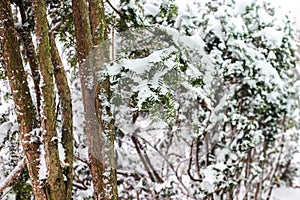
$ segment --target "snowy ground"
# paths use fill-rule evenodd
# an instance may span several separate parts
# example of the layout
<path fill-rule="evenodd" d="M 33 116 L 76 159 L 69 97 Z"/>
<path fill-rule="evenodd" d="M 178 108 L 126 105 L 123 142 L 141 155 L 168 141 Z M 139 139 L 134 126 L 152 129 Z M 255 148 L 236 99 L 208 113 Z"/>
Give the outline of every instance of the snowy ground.
<path fill-rule="evenodd" d="M 300 198 L 300 187 L 293 188 L 281 187 L 279 188 L 275 188 L 273 191 L 271 200 L 299 200 Z M 299 0 L 290 0 L 282 1 L 274 0 L 276 1 L 269 0 L 271 1 L 269 2 L 276 3 L 287 10 L 291 11 L 291 15 L 294 15 L 295 23 L 296 27 L 297 25 L 299 30 L 300 27 L 300 12 L 298 12 L 298 10 L 300 2 Z M 296 156 L 295 154 L 295 161 L 299 163 L 300 159 L 300 155 L 299 152 Z M 294 183 L 296 186 L 300 186 L 300 178 L 299 177 L 297 181 L 296 179 Z M 300 140 L 298 143 L 298 150 L 300 150 L 299 145 L 300 147 Z"/>
<path fill-rule="evenodd" d="M 272 191 L 272 196 L 271 200 L 300 200 L 300 177 L 297 177 L 296 177 L 293 183 L 294 184 L 294 188 L 282 187 L 278 188 L 274 188 L 273 193 Z M 298 149 L 299 153 L 295 154 L 293 162 L 298 163 L 298 164 L 300 168 L 300 140 L 299 138 L 298 145 Z M 300 173 L 298 171 L 298 176 L 299 176 Z"/>
<path fill-rule="evenodd" d="M 299 200 L 300 198 L 300 188 L 292 188 L 280 187 L 282 188 L 278 188 L 274 189 L 271 200 Z"/>

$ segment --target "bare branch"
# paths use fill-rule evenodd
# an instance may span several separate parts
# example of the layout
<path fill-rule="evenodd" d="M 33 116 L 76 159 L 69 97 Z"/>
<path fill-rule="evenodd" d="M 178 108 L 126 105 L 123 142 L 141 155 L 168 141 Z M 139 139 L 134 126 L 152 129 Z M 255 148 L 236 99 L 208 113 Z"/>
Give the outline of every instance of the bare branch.
<path fill-rule="evenodd" d="M 54 27 L 51 27 L 51 33 L 55 32 L 56 31 L 66 22 L 67 18 L 71 17 L 72 15 L 72 13 L 70 13 L 68 14 L 58 22 L 57 23 L 52 26 Z"/>
<path fill-rule="evenodd" d="M 89 167 L 90 167 L 90 161 L 85 158 L 82 157 L 78 154 L 74 155 L 74 158 L 84 163 Z"/>
<path fill-rule="evenodd" d="M 131 137 L 131 138 L 135 146 L 137 152 L 147 172 L 152 182 L 155 182 L 154 176 L 153 176 L 149 167 L 147 164 L 147 163 L 145 159 L 142 154 L 140 147 L 140 144 L 137 138 L 138 137 L 132 136 Z"/>
<path fill-rule="evenodd" d="M 188 189 L 182 181 L 182 179 L 181 179 L 171 163 L 170 162 L 161 152 L 148 141 L 142 137 L 138 136 L 136 137 L 138 137 L 144 141 L 146 143 L 160 155 L 166 162 L 170 167 L 173 172 L 174 172 L 176 177 L 180 184 L 187 193 L 185 194 L 188 196 L 194 199 L 196 199 L 196 197 L 194 195 L 190 194 L 190 193 Z"/>
<path fill-rule="evenodd" d="M 201 177 L 200 179 L 197 179 L 192 175 L 191 170 L 192 166 L 193 154 L 192 156 L 193 152 L 193 148 L 195 142 L 196 143 L 196 145 L 196 146 L 198 145 L 197 142 L 198 142 L 196 139 L 196 142 L 195 141 L 195 139 L 194 139 L 191 144 L 190 147 L 190 155 L 188 169 L 187 171 L 189 176 L 191 180 L 196 181 L 202 182 L 200 181 L 202 181 Z M 196 153 L 198 153 L 197 151 Z M 197 166 L 197 163 L 196 164 Z"/>
<path fill-rule="evenodd" d="M 106 1 L 113 10 L 114 11 L 122 18 L 124 17 L 124 13 L 122 13 L 117 9 L 113 6 L 109 0 L 106 0 Z"/>
<path fill-rule="evenodd" d="M 15 178 L 21 174 L 26 165 L 26 161 L 24 157 L 18 164 L 6 178 L 3 182 L 0 183 L 0 193 L 1 193 L 11 184 L 14 179 L 15 181 Z"/>

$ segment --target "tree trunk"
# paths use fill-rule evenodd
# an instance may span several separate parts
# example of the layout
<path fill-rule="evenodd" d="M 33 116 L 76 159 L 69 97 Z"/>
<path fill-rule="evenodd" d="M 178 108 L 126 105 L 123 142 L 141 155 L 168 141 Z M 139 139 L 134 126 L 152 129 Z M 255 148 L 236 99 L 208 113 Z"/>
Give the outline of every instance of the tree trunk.
<path fill-rule="evenodd" d="M 73 165 L 73 161 L 74 157 L 73 148 L 74 143 L 73 134 L 73 120 L 72 105 L 70 89 L 68 83 L 64 68 L 56 45 L 55 40 L 51 32 L 50 31 L 49 35 L 51 47 L 51 53 L 52 61 L 54 69 L 54 74 L 57 88 L 61 103 L 61 110 L 63 119 L 62 130 L 62 145 L 65 152 L 65 159 L 64 174 L 67 178 L 66 185 L 66 200 L 72 199 L 72 193 L 73 171 L 74 173 Z"/>
<path fill-rule="evenodd" d="M 40 150 L 40 141 L 35 129 L 37 128 L 36 111 L 31 98 L 25 73 L 20 52 L 20 48 L 16 36 L 16 31 L 14 27 L 14 23 L 11 11 L 11 6 L 9 1 L 0 1 L 0 44 L 1 49 L 0 51 L 2 55 L 0 55 L 1 63 L 5 68 L 9 81 L 16 109 L 20 138 L 27 161 L 27 165 L 33 188 L 33 191 L 36 199 L 46 199 L 45 190 L 41 187 L 39 182 Z"/>
<path fill-rule="evenodd" d="M 51 60 L 50 43 L 48 33 L 49 31 L 47 18 L 46 13 L 46 8 L 45 1 L 41 0 L 33 0 L 33 6 L 35 21 L 36 31 L 38 47 L 38 59 L 42 76 L 42 84 L 41 88 L 43 101 L 42 110 L 41 120 L 42 132 L 45 148 L 45 158 L 48 171 L 48 177 L 47 182 L 49 189 L 47 199 L 53 199 L 57 200 L 66 198 L 66 192 L 62 170 L 60 163 L 58 148 L 58 141 L 56 129 L 55 106 L 54 90 L 53 73 L 53 69 Z"/>
<path fill-rule="evenodd" d="M 100 82 L 95 82 L 96 86 L 95 91 L 96 105 L 96 113 L 98 121 L 101 127 L 105 148 L 106 155 L 102 154 L 107 157 L 105 168 L 104 170 L 109 173 L 107 177 L 103 176 L 103 179 L 106 179 L 107 184 L 106 188 L 108 188 L 110 192 L 106 194 L 108 196 L 102 196 L 102 198 L 109 199 L 118 199 L 117 184 L 117 175 L 115 166 L 114 153 L 114 145 L 115 137 L 114 126 L 114 122 L 111 110 L 109 106 L 102 106 L 105 101 L 110 102 L 110 86 L 109 77 L 107 77 Z M 102 0 L 90 0 L 89 3 L 90 16 L 90 20 L 93 42 L 94 46 L 99 45 L 101 46 L 97 48 L 102 50 L 100 51 L 102 52 L 96 51 L 96 55 L 91 55 L 90 61 L 97 61 L 90 63 L 102 68 L 105 62 L 109 63 L 110 58 L 109 51 L 109 46 L 106 40 L 107 36 L 105 13 L 104 4 Z M 111 119 L 108 121 L 103 119 L 104 115 L 106 119 Z"/>
<path fill-rule="evenodd" d="M 98 45 L 102 42 L 107 38 L 106 28 L 106 24 L 105 13 L 104 4 L 102 0 L 89 0 L 89 8 L 91 31 L 93 43 L 94 46 Z"/>
<path fill-rule="evenodd" d="M 31 71 L 32 77 L 34 84 L 35 93 L 36 99 L 36 106 L 38 118 L 40 121 L 40 113 L 41 93 L 39 85 L 40 85 L 40 74 L 39 65 L 36 54 L 31 34 L 31 28 L 28 24 L 32 23 L 28 17 L 25 12 L 26 9 L 29 9 L 25 4 L 23 1 L 19 0 L 20 1 L 16 1 L 16 3 L 19 8 L 22 21 L 22 25 L 21 26 L 17 26 L 17 29 L 18 35 L 21 40 L 26 56 L 28 60 Z"/>
<path fill-rule="evenodd" d="M 94 198 L 104 200 L 113 199 L 117 199 L 116 171 L 113 165 L 113 147 L 114 133 L 113 123 L 104 124 L 102 118 L 102 109 L 110 109 L 108 108 L 101 108 L 98 96 L 103 94 L 108 101 L 109 83 L 102 88 L 102 84 L 95 84 L 94 79 L 94 66 L 93 59 L 88 57 L 92 50 L 93 46 L 99 44 L 105 36 L 105 25 L 103 1 L 95 0 L 90 0 L 90 18 L 85 0 L 73 0 L 72 2 L 74 23 L 75 24 L 76 44 L 79 66 L 84 105 L 85 119 L 85 130 L 87 137 L 89 149 L 89 154 L 91 173 L 93 178 L 94 192 Z M 110 110 L 106 110 L 110 115 Z"/>

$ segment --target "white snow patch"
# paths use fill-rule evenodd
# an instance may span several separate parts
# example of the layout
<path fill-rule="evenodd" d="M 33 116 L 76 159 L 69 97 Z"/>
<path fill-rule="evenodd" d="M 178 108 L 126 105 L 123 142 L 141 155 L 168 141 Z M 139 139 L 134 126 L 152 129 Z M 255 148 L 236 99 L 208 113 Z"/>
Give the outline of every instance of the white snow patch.
<path fill-rule="evenodd" d="M 153 17 L 157 15 L 158 15 L 159 11 L 160 11 L 158 7 L 152 4 L 145 4 L 144 7 L 144 14 L 147 16 L 153 16 Z"/>
<path fill-rule="evenodd" d="M 5 122 L 0 125 L 0 143 L 1 145 L 4 141 L 4 139 L 7 135 L 7 134 L 12 127 L 13 127 L 13 123 L 9 121 L 7 122 Z"/>
<path fill-rule="evenodd" d="M 40 145 L 40 158 L 39 173 L 39 180 L 43 180 L 47 178 L 47 169 L 45 157 L 45 152 L 44 145 Z"/>
<path fill-rule="evenodd" d="M 264 76 L 265 80 L 266 83 L 271 82 L 272 82 L 280 86 L 283 86 L 284 84 L 284 82 L 280 77 L 278 73 L 274 67 L 269 63 L 261 60 L 262 61 L 256 61 L 255 65 L 260 69 L 263 76 Z"/>
<path fill-rule="evenodd" d="M 282 187 L 278 188 L 274 188 L 272 194 L 271 199 L 274 200 L 299 200 L 300 192 L 300 188 L 293 188 L 285 187 Z"/>
<path fill-rule="evenodd" d="M 266 43 L 268 45 L 272 48 L 277 48 L 281 46 L 284 34 L 284 32 L 283 31 L 279 31 L 277 30 L 273 27 L 267 27 L 258 32 L 259 33 L 254 34 L 254 37 L 262 37 L 262 38 Z"/>

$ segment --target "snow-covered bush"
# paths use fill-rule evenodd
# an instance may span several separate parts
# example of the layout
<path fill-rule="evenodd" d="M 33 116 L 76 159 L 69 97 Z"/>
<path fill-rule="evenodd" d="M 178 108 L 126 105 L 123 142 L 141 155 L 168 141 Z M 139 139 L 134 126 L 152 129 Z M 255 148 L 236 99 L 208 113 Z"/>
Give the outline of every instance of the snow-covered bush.
<path fill-rule="evenodd" d="M 139 16 L 147 26 L 159 23 L 159 31 L 154 28 L 144 28 L 141 33 L 133 29 L 116 48 L 118 53 L 115 64 L 107 66 L 107 72 L 115 89 L 117 131 L 120 135 L 118 153 L 120 178 L 125 180 L 127 187 L 139 189 L 140 193 L 136 194 L 120 185 L 121 198 L 149 198 L 154 196 L 158 198 L 204 198 L 208 197 L 231 198 L 267 198 L 271 193 L 274 186 L 284 184 L 291 184 L 291 174 L 295 173 L 291 160 L 295 152 L 298 138 L 298 130 L 296 126 L 298 117 L 298 98 L 294 85 L 297 78 L 297 51 L 295 35 L 290 19 L 268 3 L 261 1 L 229 1 L 215 0 L 198 3 L 181 12 L 173 22 L 166 17 L 161 18 L 160 9 L 164 4 L 147 1 L 142 5 L 145 16 Z M 177 13 L 177 8 L 164 11 Z"/>
<path fill-rule="evenodd" d="M 171 0 L 121 0 L 119 7 L 106 4 L 107 14 L 108 30 L 117 32 L 111 39 L 115 42 L 112 46 L 114 57 L 103 67 L 102 63 L 93 63 L 98 70 L 95 77 L 100 79 L 109 76 L 112 90 L 111 97 L 112 102 L 105 102 L 114 112 L 116 128 L 116 164 L 118 176 L 119 199 L 265 199 L 271 194 L 273 187 L 280 185 L 290 185 L 297 169 L 292 161 L 297 148 L 299 121 L 298 97 L 299 89 L 298 74 L 296 68 L 298 59 L 295 34 L 290 19 L 278 9 L 261 0 L 202 0 L 185 8 L 179 7 Z M 73 20 L 71 14 L 71 1 L 67 0 L 61 2 L 49 0 L 48 4 L 52 27 L 59 27 L 53 30 L 54 35 L 58 37 L 66 49 L 62 52 L 73 67 L 67 70 L 71 85 L 74 120 L 74 130 L 75 150 L 73 195 L 74 199 L 85 199 L 92 198 L 92 178 L 90 173 L 83 119 L 84 118 L 79 79 L 76 75 L 76 56 L 74 52 L 74 37 Z M 22 157 L 22 149 L 18 147 L 12 101 L 9 97 L 7 82 L 0 80 L 1 87 L 0 94 L 0 180 L 4 179 Z M 95 48 L 90 57 L 93 61 L 107 46 L 103 44 Z M 21 186 L 28 187 L 26 173 L 23 173 Z M 12 194 L 19 194 L 25 188 L 17 189 Z M 63 18 L 65 23 L 59 24 Z"/>

